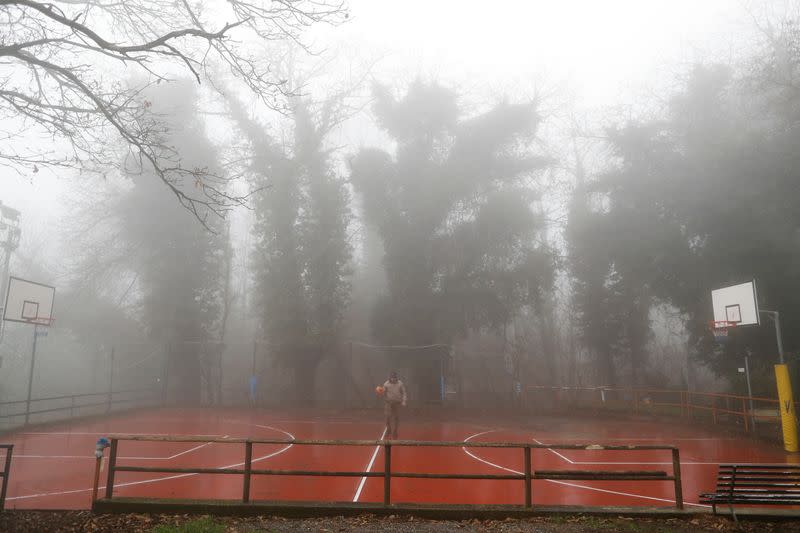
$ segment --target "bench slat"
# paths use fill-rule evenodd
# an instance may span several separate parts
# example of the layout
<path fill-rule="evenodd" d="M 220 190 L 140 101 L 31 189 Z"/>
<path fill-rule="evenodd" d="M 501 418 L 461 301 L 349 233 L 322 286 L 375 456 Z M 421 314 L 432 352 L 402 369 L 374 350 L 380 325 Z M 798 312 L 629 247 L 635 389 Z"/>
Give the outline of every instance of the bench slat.
<path fill-rule="evenodd" d="M 712 500 L 718 503 L 722 502 L 723 503 L 733 502 L 761 501 L 765 501 L 787 503 L 796 503 L 800 502 L 800 499 L 796 498 L 788 498 L 780 496 L 770 497 L 767 495 L 754 496 L 750 497 L 738 496 L 731 497 L 723 496 L 716 496 L 712 498 L 704 498 L 710 501 Z"/>
<path fill-rule="evenodd" d="M 734 488 L 732 493 L 753 494 L 771 493 L 786 494 L 796 494 L 800 495 L 800 490 L 778 489 L 770 488 L 766 489 L 754 488 Z M 729 490 L 717 492 L 719 493 L 730 494 Z"/>
<path fill-rule="evenodd" d="M 741 481 L 737 480 L 732 484 L 735 486 L 749 487 L 747 486 L 756 487 L 772 486 L 779 487 L 796 487 L 800 488 L 800 483 L 790 482 L 783 482 L 779 480 L 759 482 L 753 481 Z M 720 488 L 727 489 L 731 487 L 731 483 L 718 483 L 717 487 Z"/>
<path fill-rule="evenodd" d="M 740 470 L 745 471 L 749 468 L 766 469 L 777 469 L 796 470 L 800 470 L 800 464 L 796 465 L 788 464 L 721 464 L 717 466 L 721 470 L 726 470 L 724 469 L 732 470 L 735 465 L 737 472 Z"/>
<path fill-rule="evenodd" d="M 746 505 L 796 505 L 799 503 L 795 500 L 788 500 L 784 501 L 778 500 L 721 500 L 714 499 L 710 500 L 702 500 L 699 502 L 709 505 L 737 505 L 741 504 Z"/>
<path fill-rule="evenodd" d="M 800 465 L 728 464 L 719 464 L 715 493 L 700 493 L 700 502 L 714 505 L 716 513 L 716 505 L 727 504 L 800 505 Z"/>
<path fill-rule="evenodd" d="M 782 471 L 754 471 L 742 472 L 736 471 L 735 474 L 735 478 L 756 476 L 771 477 L 780 476 L 794 478 L 800 478 L 800 472 Z M 718 475 L 719 478 L 730 478 L 734 476 L 733 472 L 720 472 Z"/>

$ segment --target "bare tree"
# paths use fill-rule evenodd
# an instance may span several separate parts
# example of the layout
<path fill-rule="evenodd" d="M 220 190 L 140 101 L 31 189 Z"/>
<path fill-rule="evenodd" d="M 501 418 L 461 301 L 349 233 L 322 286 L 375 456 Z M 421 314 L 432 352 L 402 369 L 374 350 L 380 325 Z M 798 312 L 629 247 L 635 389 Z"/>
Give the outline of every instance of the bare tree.
<path fill-rule="evenodd" d="M 179 153 L 166 142 L 166 129 L 141 93 L 148 85 L 170 80 L 170 74 L 190 72 L 198 82 L 208 75 L 208 65 L 221 64 L 268 105 L 279 107 L 285 84 L 254 51 L 256 42 L 289 40 L 302 45 L 302 32 L 315 23 L 340 24 L 348 15 L 341 0 L 215 1 L 203 4 L 180 0 L 65 0 L 49 2 L 26 0 L 0 0 L 0 139 L 5 141 L 0 151 L 0 163 L 21 173 L 38 172 L 41 167 L 66 167 L 105 173 L 110 168 L 122 167 L 128 173 L 151 169 L 192 213 L 204 223 L 210 214 L 223 215 L 232 207 L 244 203 L 248 197 L 231 192 L 226 175 L 206 169 L 183 167 Z M 112 133 L 122 139 L 125 152 L 122 156 L 109 146 Z M 67 151 L 53 145 L 53 141 L 66 141 Z"/>

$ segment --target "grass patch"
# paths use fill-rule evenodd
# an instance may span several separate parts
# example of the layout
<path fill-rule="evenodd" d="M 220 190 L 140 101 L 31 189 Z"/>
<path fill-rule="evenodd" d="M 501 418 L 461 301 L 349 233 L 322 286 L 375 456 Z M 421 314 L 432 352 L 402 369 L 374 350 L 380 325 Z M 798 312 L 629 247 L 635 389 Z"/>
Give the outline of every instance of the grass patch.
<path fill-rule="evenodd" d="M 197 519 L 181 525 L 159 525 L 152 530 L 152 533 L 225 533 L 225 528 L 223 524 L 219 523 L 208 517 Z"/>

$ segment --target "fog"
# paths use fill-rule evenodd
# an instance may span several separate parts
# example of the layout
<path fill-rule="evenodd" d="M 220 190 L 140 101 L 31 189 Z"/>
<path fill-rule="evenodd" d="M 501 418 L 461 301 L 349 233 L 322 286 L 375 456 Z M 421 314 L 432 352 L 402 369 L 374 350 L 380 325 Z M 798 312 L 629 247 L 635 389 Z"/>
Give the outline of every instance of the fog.
<path fill-rule="evenodd" d="M 144 404 L 357 408 L 376 406 L 373 388 L 395 369 L 408 385 L 412 406 L 443 402 L 468 408 L 512 406 L 525 388 L 534 386 L 664 388 L 746 393 L 740 368 L 748 355 L 755 395 L 775 396 L 770 374 L 778 350 L 770 324 L 740 330 L 723 344 L 711 332 L 711 289 L 756 279 L 761 307 L 780 311 L 788 362 L 795 371 L 800 333 L 800 176 L 795 155 L 800 138 L 800 1 L 432 2 L 213 2 L 194 8 L 161 0 L 132 0 L 126 8 L 97 2 L 8 3 L 0 9 L 4 37 L 0 46 L 0 202 L 21 215 L 0 220 L 0 269 L 9 255 L 9 274 L 56 287 L 52 327 L 5 321 L 0 339 L 0 402 L 26 400 L 35 339 L 32 399 L 106 393 L 112 409 Z M 11 245 L 9 225 L 19 227 L 20 243 Z M 250 397 L 251 376 L 257 380 L 257 397 Z M 36 404 L 44 412 L 58 400 Z M 2 416 L 19 411 L 4 405 Z M 5 426 L 21 422 L 6 415 Z"/>

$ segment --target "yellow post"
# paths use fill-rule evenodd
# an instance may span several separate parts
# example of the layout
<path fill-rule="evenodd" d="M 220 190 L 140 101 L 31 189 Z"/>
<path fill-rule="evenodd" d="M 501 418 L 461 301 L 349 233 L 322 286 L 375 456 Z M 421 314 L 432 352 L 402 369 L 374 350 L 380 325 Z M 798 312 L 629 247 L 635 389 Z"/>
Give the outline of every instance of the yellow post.
<path fill-rule="evenodd" d="M 789 378 L 788 367 L 784 364 L 778 364 L 774 366 L 778 391 L 784 443 L 784 449 L 788 452 L 798 452 L 798 437 L 796 417 L 790 379 Z"/>

